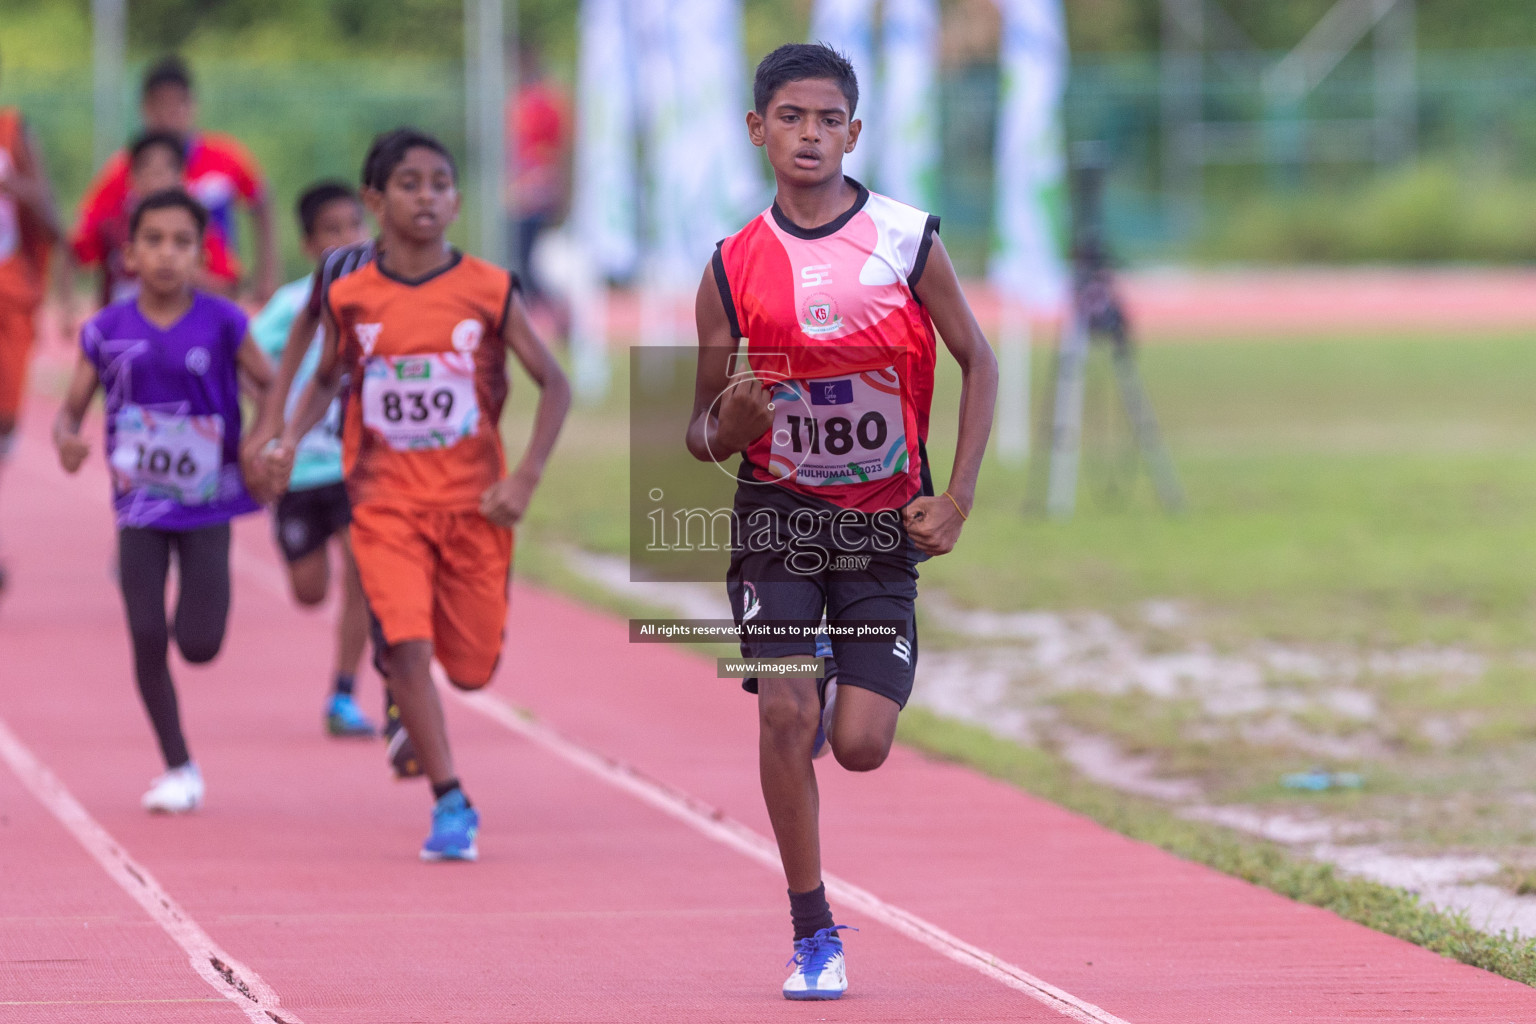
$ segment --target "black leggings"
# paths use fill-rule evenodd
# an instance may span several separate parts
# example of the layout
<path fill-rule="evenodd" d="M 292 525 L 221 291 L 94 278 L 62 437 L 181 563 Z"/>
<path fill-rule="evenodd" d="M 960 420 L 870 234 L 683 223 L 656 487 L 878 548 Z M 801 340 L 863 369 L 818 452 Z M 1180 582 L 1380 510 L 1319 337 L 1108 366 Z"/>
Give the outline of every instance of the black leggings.
<path fill-rule="evenodd" d="M 179 593 L 173 625 L 177 646 L 188 663 L 205 663 L 217 656 L 223 642 L 230 604 L 230 528 L 228 523 L 191 531 L 174 532 L 128 526 L 119 530 L 119 575 L 133 647 L 137 684 L 169 769 L 186 764 L 191 758 L 181 729 L 177 699 L 167 663 L 169 636 L 166 607 L 166 585 L 173 548 L 179 567 Z"/>

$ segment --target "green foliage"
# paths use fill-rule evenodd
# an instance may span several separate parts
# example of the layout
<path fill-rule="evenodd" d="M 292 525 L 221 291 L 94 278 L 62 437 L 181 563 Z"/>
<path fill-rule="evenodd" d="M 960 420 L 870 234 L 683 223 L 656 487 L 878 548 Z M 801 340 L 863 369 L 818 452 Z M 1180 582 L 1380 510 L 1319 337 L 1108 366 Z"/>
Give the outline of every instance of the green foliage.
<path fill-rule="evenodd" d="M 1213 203 L 1205 234 L 1194 246 L 1195 256 L 1211 261 L 1334 263 L 1357 262 L 1528 262 L 1536 258 L 1536 182 L 1503 178 L 1465 171 L 1445 160 L 1431 160 L 1385 172 L 1351 188 L 1310 190 L 1292 194 L 1260 194 L 1243 203 L 1224 208 Z"/>

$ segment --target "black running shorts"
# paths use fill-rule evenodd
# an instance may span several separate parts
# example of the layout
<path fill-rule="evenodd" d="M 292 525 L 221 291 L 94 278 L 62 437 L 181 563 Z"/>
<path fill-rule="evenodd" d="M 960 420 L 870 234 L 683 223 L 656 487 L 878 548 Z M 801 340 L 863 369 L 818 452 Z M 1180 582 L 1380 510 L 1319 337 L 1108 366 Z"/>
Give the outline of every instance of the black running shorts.
<path fill-rule="evenodd" d="M 726 587 L 738 628 L 754 621 L 797 624 L 801 639 L 767 640 L 743 637 L 740 650 L 746 659 L 815 655 L 815 631 L 825 615 L 828 624 L 881 622 L 897 624 L 897 635 L 888 639 L 856 639 L 834 634 L 831 639 L 838 683 L 875 691 L 904 707 L 912 690 L 918 649 L 915 608 L 918 561 L 923 558 L 908 537 L 897 509 L 875 514 L 877 518 L 840 515 L 848 510 L 809 499 L 780 487 L 742 485 L 736 493 L 733 549 Z M 757 692 L 757 679 L 749 678 L 742 684 L 748 692 Z"/>
<path fill-rule="evenodd" d="M 289 492 L 280 499 L 274 517 L 274 530 L 279 547 L 288 563 L 297 562 L 325 545 L 329 538 L 351 523 L 350 505 L 344 484 L 338 483 Z"/>

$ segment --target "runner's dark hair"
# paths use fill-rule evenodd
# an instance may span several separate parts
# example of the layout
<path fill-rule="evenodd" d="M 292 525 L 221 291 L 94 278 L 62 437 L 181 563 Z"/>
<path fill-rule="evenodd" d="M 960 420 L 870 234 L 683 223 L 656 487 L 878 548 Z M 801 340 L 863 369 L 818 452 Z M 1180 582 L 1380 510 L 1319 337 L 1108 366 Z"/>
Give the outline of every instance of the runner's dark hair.
<path fill-rule="evenodd" d="M 853 116 L 858 103 L 859 89 L 856 73 L 850 60 L 842 53 L 823 43 L 793 43 L 780 46 L 763 58 L 757 67 L 754 79 L 754 108 L 760 116 L 765 115 L 769 104 L 779 89 L 793 82 L 814 79 L 828 79 L 837 83 L 849 103 L 849 118 Z"/>
<path fill-rule="evenodd" d="M 177 187 L 153 192 L 138 202 L 130 213 L 129 228 L 129 238 L 136 235 L 143 218 L 147 213 L 157 210 L 178 208 L 186 210 L 192 217 L 196 225 L 199 239 L 204 235 L 208 222 L 208 214 L 205 208 L 183 188 Z"/>
<path fill-rule="evenodd" d="M 330 203 L 340 200 L 347 200 L 355 204 L 360 204 L 360 200 L 356 192 L 351 186 L 336 180 L 326 180 L 310 185 L 298 198 L 295 209 L 305 237 L 309 238 L 314 234 L 315 224 L 322 209 Z"/>
<path fill-rule="evenodd" d="M 194 87 L 191 72 L 185 60 L 175 53 L 163 57 L 147 69 L 142 80 L 141 97 L 147 98 L 153 91 L 163 86 L 176 86 L 190 93 Z"/>
<path fill-rule="evenodd" d="M 174 134 L 166 132 L 145 132 L 136 137 L 129 145 L 129 168 L 138 167 L 146 153 L 156 148 L 163 148 L 173 153 L 177 166 L 184 169 L 186 160 L 185 146 L 182 139 Z"/>
<path fill-rule="evenodd" d="M 436 137 L 414 128 L 404 127 L 383 134 L 375 138 L 363 165 L 363 183 L 365 187 L 383 191 L 391 174 L 400 164 L 411 149 L 422 148 L 439 154 L 447 163 L 453 179 L 457 182 L 457 164 L 448 148 Z"/>

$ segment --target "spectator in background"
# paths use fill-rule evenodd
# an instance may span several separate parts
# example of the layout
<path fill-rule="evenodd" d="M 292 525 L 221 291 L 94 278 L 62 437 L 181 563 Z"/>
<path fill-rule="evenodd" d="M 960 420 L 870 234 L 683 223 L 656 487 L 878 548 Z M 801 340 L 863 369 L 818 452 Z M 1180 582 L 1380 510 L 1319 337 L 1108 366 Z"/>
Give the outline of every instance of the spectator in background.
<path fill-rule="evenodd" d="M 520 275 L 525 299 L 532 309 L 541 309 L 553 318 L 560 336 L 568 335 L 568 313 L 544 286 L 533 266 L 532 254 L 540 234 L 563 219 L 568 197 L 570 131 L 569 102 L 563 90 L 545 77 L 542 61 L 536 49 L 524 47 L 519 50 L 520 87 L 506 109 L 506 137 L 514 143 L 508 158 L 507 203 L 515 245 L 515 269 Z"/>
<path fill-rule="evenodd" d="M 141 115 L 145 132 L 170 134 L 183 141 L 185 187 L 209 212 L 208 236 L 228 252 L 236 279 L 241 272 L 237 261 L 236 206 L 241 202 L 249 209 L 256 232 L 255 297 L 264 302 L 275 291 L 277 266 L 273 227 L 262 171 L 241 143 L 228 136 L 196 129 L 196 104 L 191 74 L 183 59 L 170 55 L 147 69 L 141 87 Z M 127 151 L 120 151 L 107 162 L 82 197 L 78 223 L 101 222 L 127 215 L 130 169 Z"/>

